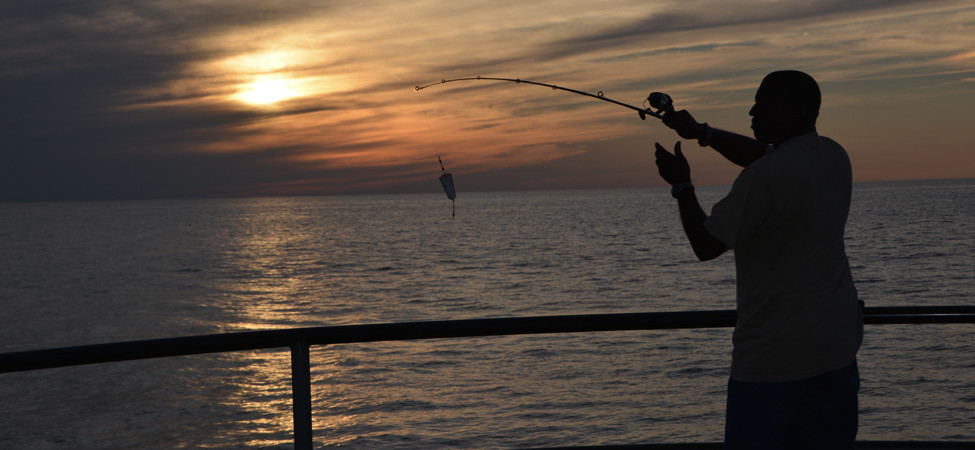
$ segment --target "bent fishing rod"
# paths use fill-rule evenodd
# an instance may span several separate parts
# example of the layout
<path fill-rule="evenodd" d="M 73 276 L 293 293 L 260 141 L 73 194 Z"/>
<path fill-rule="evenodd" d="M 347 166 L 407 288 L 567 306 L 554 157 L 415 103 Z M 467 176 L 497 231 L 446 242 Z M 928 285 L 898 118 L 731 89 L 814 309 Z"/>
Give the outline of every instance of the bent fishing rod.
<path fill-rule="evenodd" d="M 645 107 L 641 108 L 614 100 L 604 96 L 602 91 L 598 91 L 596 94 L 546 83 L 537 82 L 528 80 L 494 77 L 485 77 L 478 76 L 474 77 L 469 77 L 450 79 L 443 79 L 439 82 L 432 83 L 421 86 L 415 86 L 415 90 L 418 91 L 433 86 L 452 82 L 482 80 L 521 83 L 548 87 L 554 90 L 561 90 L 602 100 L 634 110 L 638 112 L 641 119 L 645 120 L 647 115 L 662 119 L 664 113 L 673 111 L 673 103 L 671 97 L 665 93 L 657 92 L 652 92 L 643 103 Z"/>

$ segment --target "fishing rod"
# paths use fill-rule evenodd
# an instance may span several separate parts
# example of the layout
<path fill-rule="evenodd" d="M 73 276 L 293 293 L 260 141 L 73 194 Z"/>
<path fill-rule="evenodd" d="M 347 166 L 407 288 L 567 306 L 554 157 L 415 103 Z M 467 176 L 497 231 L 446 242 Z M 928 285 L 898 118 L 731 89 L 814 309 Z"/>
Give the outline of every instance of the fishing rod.
<path fill-rule="evenodd" d="M 606 101 L 615 104 L 637 111 L 641 119 L 645 120 L 647 115 L 662 119 L 664 113 L 673 111 L 673 102 L 669 95 L 659 92 L 652 92 L 644 102 L 644 107 L 642 108 L 624 103 L 605 97 L 602 91 L 599 91 L 595 94 L 578 90 L 555 85 L 527 80 L 495 77 L 485 77 L 477 76 L 475 77 L 469 77 L 450 79 L 443 79 L 439 82 L 432 83 L 421 86 L 415 86 L 415 90 L 418 91 L 433 86 L 451 82 L 481 80 L 514 82 L 549 87 L 555 90 L 561 90 Z"/>

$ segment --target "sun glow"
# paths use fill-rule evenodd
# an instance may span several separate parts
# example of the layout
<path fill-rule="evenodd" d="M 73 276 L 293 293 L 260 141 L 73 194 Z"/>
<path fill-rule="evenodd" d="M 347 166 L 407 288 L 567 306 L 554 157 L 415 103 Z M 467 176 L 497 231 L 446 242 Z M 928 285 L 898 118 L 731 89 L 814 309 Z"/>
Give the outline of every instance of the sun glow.
<path fill-rule="evenodd" d="M 277 50 L 265 52 L 242 54 L 223 60 L 221 64 L 225 70 L 250 79 L 237 87 L 237 91 L 233 96 L 235 100 L 252 105 L 271 105 L 286 100 L 307 95 L 304 83 L 292 76 L 293 71 L 300 67 L 307 60 L 308 54 L 295 50 Z"/>
<path fill-rule="evenodd" d="M 235 97 L 239 100 L 246 103 L 254 105 L 270 105 L 285 100 L 297 97 L 303 95 L 294 81 L 282 77 L 274 76 L 259 76 L 252 82 L 243 86 L 238 92 Z"/>
<path fill-rule="evenodd" d="M 227 74 L 227 80 L 233 83 L 233 93 L 228 94 L 230 99 L 252 106 L 272 106 L 278 103 L 290 100 L 296 100 L 349 89 L 352 84 L 342 76 L 331 74 L 322 74 L 310 68 L 326 65 L 321 60 L 327 56 L 307 50 L 287 49 L 240 54 L 215 62 L 214 70 Z"/>

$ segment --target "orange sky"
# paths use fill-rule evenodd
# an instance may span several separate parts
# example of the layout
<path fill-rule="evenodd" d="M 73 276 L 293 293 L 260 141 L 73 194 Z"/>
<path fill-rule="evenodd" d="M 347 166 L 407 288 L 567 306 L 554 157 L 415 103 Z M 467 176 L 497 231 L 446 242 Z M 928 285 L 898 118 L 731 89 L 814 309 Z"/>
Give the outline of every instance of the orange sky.
<path fill-rule="evenodd" d="M 247 1 L 122 6 L 96 1 L 54 9 L 26 4 L 5 10 L 2 80 L 8 140 L 3 150 L 1 201 L 438 191 L 439 153 L 462 190 L 629 187 L 661 186 L 650 157 L 653 140 L 672 144 L 678 137 L 654 118 L 642 122 L 633 111 L 598 100 L 535 86 L 483 81 L 445 84 L 416 92 L 413 87 L 444 79 L 479 75 L 533 80 L 596 93 L 639 107 L 650 90 L 670 93 L 677 105 L 714 126 L 748 134 L 750 102 L 763 75 L 776 69 L 802 69 L 818 79 L 825 94 L 818 131 L 841 142 L 851 154 L 856 180 L 975 177 L 975 153 L 971 149 L 975 75 L 975 5 L 966 1 L 811 1 L 622 0 L 605 2 L 428 1 L 408 2 L 286 2 L 279 6 Z M 729 184 L 738 170 L 706 149 L 685 145 L 697 184 Z"/>

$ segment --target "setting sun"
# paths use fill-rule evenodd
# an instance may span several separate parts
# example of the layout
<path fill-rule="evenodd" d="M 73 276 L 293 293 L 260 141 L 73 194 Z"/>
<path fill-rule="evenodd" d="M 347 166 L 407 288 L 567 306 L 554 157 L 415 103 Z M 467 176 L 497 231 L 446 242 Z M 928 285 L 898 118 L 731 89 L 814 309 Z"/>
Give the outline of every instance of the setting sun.
<path fill-rule="evenodd" d="M 295 82 L 279 77 L 259 77 L 255 81 L 243 86 L 236 96 L 237 99 L 246 103 L 254 105 L 269 105 L 301 95 L 297 88 L 294 86 Z"/>

